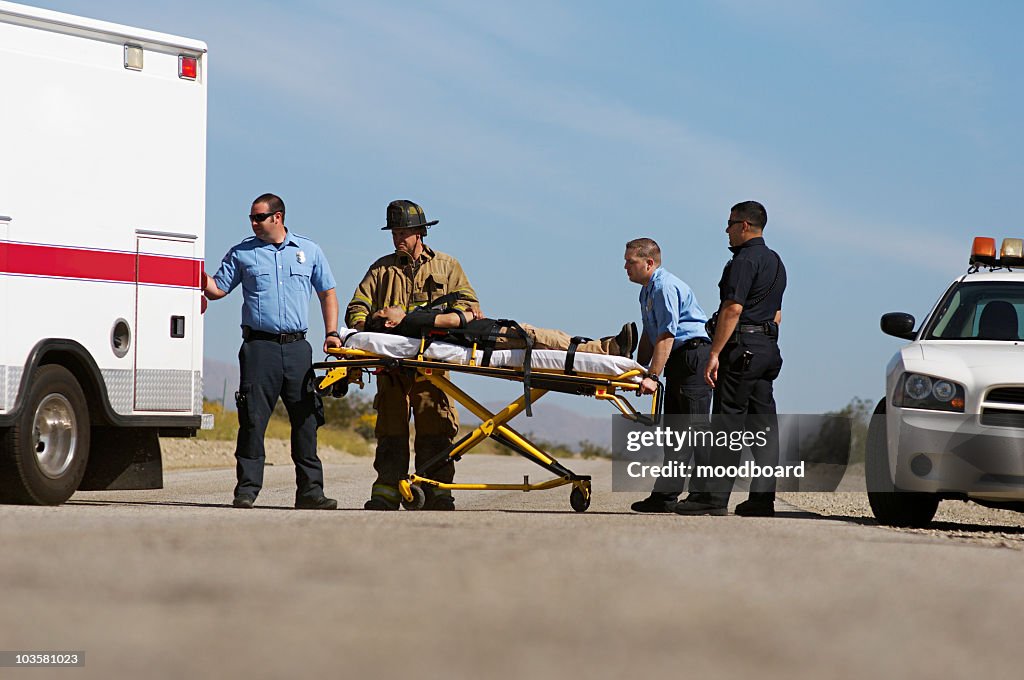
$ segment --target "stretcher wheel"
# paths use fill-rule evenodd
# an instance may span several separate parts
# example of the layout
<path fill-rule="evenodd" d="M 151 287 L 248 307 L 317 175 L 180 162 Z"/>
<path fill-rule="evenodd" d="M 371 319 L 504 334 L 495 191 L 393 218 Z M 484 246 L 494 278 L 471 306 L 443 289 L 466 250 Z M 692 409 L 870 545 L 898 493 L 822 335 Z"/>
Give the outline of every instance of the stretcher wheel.
<path fill-rule="evenodd" d="M 425 491 L 418 485 L 411 485 L 410 490 L 414 498 L 410 501 L 403 498 L 401 502 L 402 507 L 407 510 L 422 510 L 426 501 Z"/>
<path fill-rule="evenodd" d="M 573 510 L 577 512 L 584 512 L 590 507 L 590 494 L 588 488 L 586 492 L 580 488 L 574 487 L 570 495 L 570 504 Z"/>

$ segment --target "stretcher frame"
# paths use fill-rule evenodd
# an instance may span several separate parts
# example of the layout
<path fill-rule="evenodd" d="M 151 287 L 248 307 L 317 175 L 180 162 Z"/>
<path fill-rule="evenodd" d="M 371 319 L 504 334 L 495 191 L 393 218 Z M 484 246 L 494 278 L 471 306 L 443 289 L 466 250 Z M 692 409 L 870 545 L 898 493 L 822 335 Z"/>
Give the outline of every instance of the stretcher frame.
<path fill-rule="evenodd" d="M 614 376 L 579 372 L 571 374 L 556 370 L 532 368 L 529 373 L 529 396 L 525 393 L 494 414 L 448 379 L 446 371 L 498 378 L 523 383 L 527 378 L 523 369 L 477 365 L 477 348 L 473 347 L 472 359 L 468 365 L 425 359 L 423 354 L 427 344 L 424 340 L 416 358 L 393 358 L 354 348 L 328 348 L 328 355 L 335 359 L 313 364 L 313 370 L 326 372 L 315 385 L 320 394 L 330 394 L 340 381 L 362 385 L 362 370 L 378 372 L 390 369 L 413 369 L 417 380 L 427 380 L 481 420 L 481 424 L 398 483 L 402 506 L 411 510 L 422 509 L 427 498 L 423 486 L 447 490 L 537 491 L 571 485 L 570 505 L 577 513 L 589 509 L 592 493 L 591 476 L 574 473 L 510 426 L 509 422 L 550 391 L 589 396 L 612 403 L 626 418 L 648 424 L 655 422 L 662 409 L 663 387 L 660 380 L 652 401 L 650 416 L 640 413 L 619 393 L 627 391 L 639 395 L 639 385 L 634 378 L 647 376 L 639 367 Z M 557 476 L 542 482 L 530 483 L 528 474 L 522 483 L 447 483 L 430 478 L 430 474 L 450 462 L 460 461 L 462 455 L 490 437 Z"/>

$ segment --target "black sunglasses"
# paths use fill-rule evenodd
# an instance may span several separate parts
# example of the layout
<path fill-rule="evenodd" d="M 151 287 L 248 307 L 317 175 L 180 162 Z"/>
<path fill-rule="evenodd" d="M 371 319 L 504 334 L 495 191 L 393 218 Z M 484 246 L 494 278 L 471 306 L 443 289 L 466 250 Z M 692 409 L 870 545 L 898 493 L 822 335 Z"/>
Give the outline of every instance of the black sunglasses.
<path fill-rule="evenodd" d="M 262 213 L 255 214 L 251 214 L 248 216 L 250 221 L 259 223 L 275 215 L 278 211 Z"/>
<path fill-rule="evenodd" d="M 728 220 L 727 223 L 727 228 L 731 228 L 734 224 L 743 223 L 747 221 L 745 220 Z"/>

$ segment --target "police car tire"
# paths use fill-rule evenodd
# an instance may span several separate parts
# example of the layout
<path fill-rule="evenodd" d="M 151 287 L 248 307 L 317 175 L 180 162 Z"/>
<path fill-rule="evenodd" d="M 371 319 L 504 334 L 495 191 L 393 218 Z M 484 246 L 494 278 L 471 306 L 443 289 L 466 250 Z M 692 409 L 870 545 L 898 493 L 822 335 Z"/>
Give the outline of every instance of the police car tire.
<path fill-rule="evenodd" d="M 866 438 L 865 459 L 865 472 L 869 503 L 875 517 L 881 524 L 890 526 L 922 528 L 929 524 L 937 511 L 939 499 L 935 494 L 902 491 L 895 486 L 889 464 L 885 419 L 886 403 L 884 398 L 878 403 L 871 418 Z"/>
<path fill-rule="evenodd" d="M 34 375 L 16 424 L 3 433 L 3 443 L 0 452 L 0 502 L 39 505 L 58 505 L 66 501 L 78 488 L 86 469 L 90 445 L 90 422 L 88 406 L 83 391 L 71 372 L 59 365 L 47 365 L 39 368 Z M 67 464 L 56 476 L 46 475 L 41 468 L 35 447 L 39 445 L 34 432 L 34 422 L 38 408 L 48 399 L 58 402 L 65 411 L 71 415 L 74 442 L 70 449 Z"/>

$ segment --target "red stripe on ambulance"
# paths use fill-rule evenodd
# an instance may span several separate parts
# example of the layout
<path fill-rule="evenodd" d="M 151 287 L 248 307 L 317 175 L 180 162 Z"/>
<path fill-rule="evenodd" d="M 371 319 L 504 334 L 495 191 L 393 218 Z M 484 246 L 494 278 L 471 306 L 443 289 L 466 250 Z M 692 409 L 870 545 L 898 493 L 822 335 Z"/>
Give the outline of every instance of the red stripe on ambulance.
<path fill-rule="evenodd" d="M 33 244 L 0 242 L 0 273 L 19 275 L 107 281 L 181 287 L 199 287 L 203 264 L 201 260 L 178 258 L 139 253 L 90 250 Z"/>

